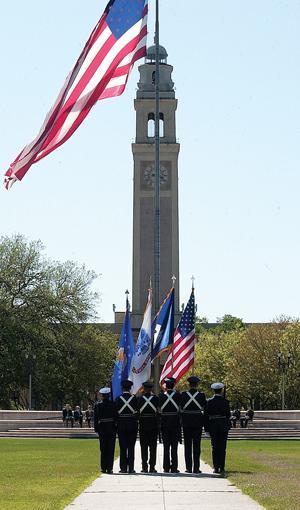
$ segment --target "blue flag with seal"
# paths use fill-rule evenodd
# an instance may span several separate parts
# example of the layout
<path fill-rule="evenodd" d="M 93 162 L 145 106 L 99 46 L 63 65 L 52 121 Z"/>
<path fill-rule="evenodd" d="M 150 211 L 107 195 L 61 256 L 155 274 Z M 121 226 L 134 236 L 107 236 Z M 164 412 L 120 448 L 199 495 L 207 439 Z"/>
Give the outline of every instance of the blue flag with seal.
<path fill-rule="evenodd" d="M 128 299 L 127 297 L 126 304 L 126 311 L 117 353 L 112 379 L 112 395 L 114 400 L 122 394 L 122 388 L 121 384 L 123 380 L 128 379 L 130 373 L 131 367 L 132 358 L 134 353 L 134 342 L 132 332 L 130 316 L 130 308 Z"/>
<path fill-rule="evenodd" d="M 167 350 L 172 346 L 174 337 L 174 287 L 172 287 L 166 298 L 163 303 L 152 324 L 153 338 L 151 357 L 152 361 L 163 352 Z"/>

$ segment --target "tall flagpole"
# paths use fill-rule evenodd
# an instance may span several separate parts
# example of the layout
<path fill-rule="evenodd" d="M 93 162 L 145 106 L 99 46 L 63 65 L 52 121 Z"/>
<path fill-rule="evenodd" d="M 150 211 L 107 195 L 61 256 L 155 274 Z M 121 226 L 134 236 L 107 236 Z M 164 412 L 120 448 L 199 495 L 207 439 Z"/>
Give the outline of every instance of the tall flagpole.
<path fill-rule="evenodd" d="M 195 373 L 195 360 L 196 350 L 196 346 L 195 344 L 194 351 L 194 360 L 192 370 L 192 375 L 196 374 Z M 196 340 L 196 306 L 194 302 L 194 314 L 195 332 L 195 342 Z M 195 287 L 195 277 L 193 276 L 191 277 L 192 283 L 192 290 L 194 293 Z"/>
<path fill-rule="evenodd" d="M 154 226 L 154 309 L 157 313 L 160 303 L 160 83 L 159 48 L 159 0 L 156 1 L 155 41 L 155 198 L 154 205 L 155 209 Z M 154 363 L 154 375 L 155 391 L 159 392 L 160 365 L 160 361 L 158 357 Z"/>

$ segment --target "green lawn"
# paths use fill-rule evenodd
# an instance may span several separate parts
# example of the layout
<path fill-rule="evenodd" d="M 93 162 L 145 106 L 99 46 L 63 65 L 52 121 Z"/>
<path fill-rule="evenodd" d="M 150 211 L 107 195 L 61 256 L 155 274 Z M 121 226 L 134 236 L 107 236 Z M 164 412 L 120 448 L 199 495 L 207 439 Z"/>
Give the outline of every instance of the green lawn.
<path fill-rule="evenodd" d="M 300 510 L 300 441 L 296 440 L 290 441 L 254 441 L 228 441 L 226 467 L 229 479 L 244 492 L 260 503 L 268 510 Z M 203 441 L 202 450 L 202 456 L 205 461 L 211 464 L 211 453 L 209 441 Z"/>
<path fill-rule="evenodd" d="M 99 442 L 95 440 L 45 439 L 0 439 L 0 510 L 58 510 L 62 509 L 87 487 L 99 475 Z"/>
<path fill-rule="evenodd" d="M 61 510 L 79 494 L 98 476 L 99 450 L 98 440 L 30 439 L 0 439 L 0 510 Z M 300 510 L 300 441 L 228 441 L 227 469 L 230 480 L 241 489 L 263 505 L 268 510 Z M 210 441 L 202 441 L 202 452 L 204 460 L 211 462 Z"/>

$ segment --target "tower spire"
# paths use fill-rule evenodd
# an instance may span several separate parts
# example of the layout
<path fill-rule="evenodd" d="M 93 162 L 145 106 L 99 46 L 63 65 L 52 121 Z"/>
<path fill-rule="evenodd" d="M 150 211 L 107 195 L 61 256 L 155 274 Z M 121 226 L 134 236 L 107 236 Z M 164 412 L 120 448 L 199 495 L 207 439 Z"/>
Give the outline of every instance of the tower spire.
<path fill-rule="evenodd" d="M 145 306 L 150 275 L 152 275 L 153 293 L 153 301 L 157 310 L 170 289 L 170 276 L 174 274 L 179 278 L 178 188 L 178 156 L 180 147 L 176 139 L 176 117 L 177 101 L 172 77 L 173 67 L 167 63 L 168 54 L 165 48 L 159 44 L 159 25 L 155 44 L 148 47 L 144 64 L 139 66 L 140 77 L 135 101 L 136 119 L 136 137 L 132 147 L 134 163 L 134 188 L 133 199 L 134 203 L 133 222 L 133 291 L 132 299 L 133 309 L 132 323 L 135 328 L 140 328 Z M 176 311 L 179 311 L 179 279 L 175 283 L 176 290 L 175 297 Z"/>

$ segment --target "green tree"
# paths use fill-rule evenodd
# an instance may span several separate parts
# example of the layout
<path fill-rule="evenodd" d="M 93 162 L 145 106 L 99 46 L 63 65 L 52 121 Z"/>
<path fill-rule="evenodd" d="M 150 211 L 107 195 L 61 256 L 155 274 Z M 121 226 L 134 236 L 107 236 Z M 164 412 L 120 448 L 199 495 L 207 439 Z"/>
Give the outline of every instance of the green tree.
<path fill-rule="evenodd" d="M 270 324 L 256 324 L 251 326 L 234 328 L 229 331 L 222 331 L 218 328 L 198 331 L 198 340 L 195 352 L 196 353 L 194 371 L 202 380 L 202 385 L 206 392 L 210 393 L 210 384 L 214 381 L 221 380 L 226 384 L 227 394 L 232 404 L 247 407 L 253 404 L 256 409 L 272 409 L 281 408 L 282 377 L 278 365 L 278 353 L 282 353 L 287 361 L 289 353 L 291 357 L 291 363 L 286 375 L 285 391 L 287 408 L 300 408 L 300 396 L 298 391 L 300 368 L 300 321 L 288 321 L 284 318 L 284 321 Z"/>
<path fill-rule="evenodd" d="M 245 323 L 244 325 L 243 320 L 237 317 L 233 316 L 229 314 L 225 314 L 222 318 L 218 318 L 217 321 L 218 325 L 215 331 L 216 332 L 228 332 L 243 329 L 245 328 Z"/>
<path fill-rule="evenodd" d="M 109 332 L 101 330 L 97 324 L 91 325 L 82 324 L 75 327 L 71 330 L 63 331 L 48 342 L 47 348 L 41 350 L 39 359 L 36 361 L 33 382 L 34 394 L 38 396 L 40 408 L 52 403 L 55 408 L 57 402 L 68 401 L 74 405 L 78 404 L 82 401 L 93 400 L 96 392 L 100 387 L 110 383 L 111 376 L 117 345 L 117 337 Z"/>
<path fill-rule="evenodd" d="M 98 295 L 91 290 L 91 285 L 96 277 L 95 273 L 70 261 L 64 263 L 48 260 L 43 253 L 43 244 L 39 241 L 28 241 L 21 235 L 0 238 L 0 404 L 7 406 L 11 399 L 23 401 L 24 389 L 27 385 L 29 371 L 35 371 L 38 376 L 42 369 L 47 373 L 47 364 L 51 356 L 58 365 L 52 368 L 58 377 L 57 370 L 67 370 L 62 366 L 65 361 L 67 339 L 74 338 L 78 331 L 78 326 L 95 318 L 95 307 Z M 41 401 L 45 402 L 46 397 L 41 390 Z M 40 380 L 45 380 L 41 373 Z"/>

